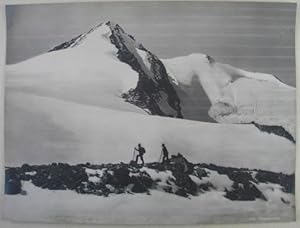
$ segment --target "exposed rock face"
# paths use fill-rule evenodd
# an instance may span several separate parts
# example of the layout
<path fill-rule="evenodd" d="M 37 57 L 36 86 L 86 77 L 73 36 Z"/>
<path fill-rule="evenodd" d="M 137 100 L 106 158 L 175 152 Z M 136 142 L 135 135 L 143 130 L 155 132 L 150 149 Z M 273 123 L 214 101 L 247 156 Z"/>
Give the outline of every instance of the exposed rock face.
<path fill-rule="evenodd" d="M 271 126 L 258 124 L 254 122 L 251 123 L 263 132 L 266 132 L 270 134 L 274 134 L 278 136 L 280 136 L 286 138 L 291 141 L 291 142 L 296 143 L 296 141 L 292 135 L 281 126 Z"/>
<path fill-rule="evenodd" d="M 83 34 L 79 35 L 69 41 L 67 41 L 57 46 L 56 46 L 47 52 L 50 52 L 59 50 L 66 49 L 70 47 L 74 47 L 73 46 L 76 42 L 82 35 Z"/>
<path fill-rule="evenodd" d="M 110 37 L 111 43 L 115 45 L 118 50 L 117 56 L 121 61 L 126 63 L 139 74 L 139 80 L 136 88 L 134 88 L 121 96 L 127 101 L 145 110 L 149 113 L 154 115 L 171 116 L 179 118 L 183 117 L 181 112 L 180 101 L 178 96 L 169 79 L 169 77 L 163 64 L 158 57 L 157 57 L 141 45 L 136 42 L 133 36 L 126 34 L 122 28 L 119 25 L 108 22 L 107 24 L 111 29 L 112 33 Z M 145 59 L 141 59 L 141 53 L 145 54 Z"/>
<path fill-rule="evenodd" d="M 104 24 L 102 23 L 87 31 L 89 32 L 83 33 L 79 35 L 74 38 L 73 38 L 69 41 L 67 41 L 61 44 L 56 46 L 48 51 L 49 52 L 61 50 L 69 48 L 72 48 L 78 46 L 87 36 L 98 28 Z"/>

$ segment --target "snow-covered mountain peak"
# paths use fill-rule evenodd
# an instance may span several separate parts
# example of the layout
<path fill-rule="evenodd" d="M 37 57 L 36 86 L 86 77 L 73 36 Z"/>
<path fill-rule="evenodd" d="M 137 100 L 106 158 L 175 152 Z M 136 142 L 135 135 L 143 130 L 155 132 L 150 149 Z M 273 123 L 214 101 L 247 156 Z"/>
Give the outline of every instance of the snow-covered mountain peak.
<path fill-rule="evenodd" d="M 111 36 L 113 33 L 113 36 L 117 37 L 123 41 L 128 43 L 132 46 L 136 48 L 142 48 L 141 44 L 136 42 L 134 38 L 134 37 L 129 34 L 126 33 L 122 27 L 118 24 L 112 21 L 107 21 L 99 24 L 90 29 L 89 31 L 81 34 L 72 39 L 52 48 L 49 52 L 56 51 L 64 49 L 71 48 L 79 46 L 92 46 L 96 47 L 100 45 L 101 43 L 105 41 L 110 43 L 111 41 Z"/>
<path fill-rule="evenodd" d="M 109 27 L 111 31 L 119 31 L 121 33 L 125 33 L 124 29 L 117 23 L 113 21 L 108 20 L 108 21 L 102 23 Z"/>
<path fill-rule="evenodd" d="M 48 88 L 41 89 L 30 85 L 40 82 L 36 79 L 44 72 L 47 76 L 47 80 L 65 80 L 77 85 L 82 91 L 82 83 L 86 83 L 94 89 L 95 93 L 87 92 L 83 95 L 77 96 L 77 91 L 69 91 L 71 99 L 82 102 L 82 97 L 86 97 L 84 101 L 92 104 L 110 106 L 108 103 L 113 99 L 113 108 L 124 106 L 126 110 L 143 111 L 153 115 L 168 116 L 193 120 L 226 123 L 254 123 L 260 126 L 281 127 L 289 133 L 294 140 L 295 136 L 295 88 L 286 85 L 270 74 L 250 72 L 225 64 L 219 63 L 206 54 L 194 53 L 186 56 L 163 60 L 159 59 L 156 55 L 147 49 L 131 35 L 127 33 L 120 25 L 112 21 L 106 21 L 95 26 L 88 31 L 72 39 L 57 46 L 46 53 L 23 62 L 7 67 L 8 75 L 22 75 L 22 81 L 27 74 L 32 82 L 27 84 L 39 92 L 51 91 L 51 95 L 57 96 L 58 93 L 56 87 L 48 87 L 49 83 L 45 83 Z M 67 88 L 61 90 L 66 100 Z M 14 77 L 10 76 L 10 81 L 15 83 Z M 280 130 L 280 135 L 287 133 Z"/>
<path fill-rule="evenodd" d="M 47 71 L 47 80 L 60 79 L 70 80 L 76 83 L 91 77 L 96 77 L 94 80 L 104 81 L 98 87 L 99 92 L 103 87 L 105 92 L 109 88 L 109 93 L 102 97 L 98 97 L 98 91 L 93 95 L 92 104 L 99 105 L 102 101 L 106 104 L 111 99 L 119 99 L 123 106 L 128 106 L 130 110 L 139 108 L 139 112 L 145 111 L 150 114 L 165 116 L 182 117 L 179 98 L 169 79 L 170 79 L 163 64 L 159 58 L 149 51 L 132 36 L 126 33 L 121 26 L 111 21 L 107 21 L 97 25 L 88 31 L 76 37 L 53 48 L 49 52 L 17 64 L 6 67 L 10 75 L 19 75 L 19 72 L 33 79 L 42 72 Z M 96 87 L 97 83 L 93 83 L 92 87 Z M 47 88 L 47 90 L 52 90 L 55 88 Z M 11 82 L 13 77 L 9 77 Z M 71 96 L 73 101 L 75 96 Z M 123 104 L 125 100 L 128 104 Z"/>
<path fill-rule="evenodd" d="M 102 36 L 109 33 L 109 27 L 103 23 L 101 23 L 91 29 L 87 32 L 81 34 L 77 36 L 72 39 L 52 48 L 49 52 L 61 50 L 75 47 L 81 44 L 82 42 L 87 40 L 87 38 L 99 35 Z"/>

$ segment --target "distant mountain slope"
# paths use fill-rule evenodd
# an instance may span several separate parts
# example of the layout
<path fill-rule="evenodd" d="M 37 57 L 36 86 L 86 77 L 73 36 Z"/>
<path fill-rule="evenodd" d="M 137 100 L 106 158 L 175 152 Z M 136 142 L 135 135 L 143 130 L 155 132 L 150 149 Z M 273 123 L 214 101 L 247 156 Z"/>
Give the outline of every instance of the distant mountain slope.
<path fill-rule="evenodd" d="M 86 45 L 85 42 L 96 46 L 97 40 L 90 40 L 96 34 L 104 34 L 103 30 L 107 30 L 105 38 L 111 40 L 107 45 L 115 45 L 115 56 L 122 62 L 127 64 L 139 75 L 135 86 L 120 94 L 126 101 L 139 107 L 148 113 L 154 115 L 168 116 L 201 121 L 228 123 L 252 123 L 265 129 L 269 126 L 268 132 L 284 137 L 295 143 L 295 88 L 286 85 L 272 75 L 268 74 L 248 72 L 225 64 L 217 63 L 212 57 L 201 54 L 197 54 L 165 60 L 161 60 L 148 50 L 131 35 L 127 34 L 118 24 L 109 21 L 99 25 L 69 41 L 55 47 L 49 51 L 57 51 Z"/>
<path fill-rule="evenodd" d="M 295 142 L 296 122 L 296 112 L 295 107 L 296 89 L 285 84 L 272 75 L 260 73 L 254 73 L 245 71 L 228 65 L 215 62 L 212 58 L 206 55 L 198 54 L 191 55 L 172 59 L 163 60 L 168 72 L 173 81 L 174 87 L 185 92 L 184 96 L 180 96 L 182 107 L 182 112 L 185 118 L 189 119 L 202 120 L 206 112 L 214 120 L 221 123 L 255 123 L 264 126 L 274 127 L 270 132 L 284 137 L 288 135 L 283 133 L 278 134 L 279 129 L 276 126 L 283 128 L 291 137 L 285 137 Z M 206 99 L 206 105 L 209 101 L 209 105 L 201 106 Z M 199 110 L 199 106 L 203 108 Z"/>

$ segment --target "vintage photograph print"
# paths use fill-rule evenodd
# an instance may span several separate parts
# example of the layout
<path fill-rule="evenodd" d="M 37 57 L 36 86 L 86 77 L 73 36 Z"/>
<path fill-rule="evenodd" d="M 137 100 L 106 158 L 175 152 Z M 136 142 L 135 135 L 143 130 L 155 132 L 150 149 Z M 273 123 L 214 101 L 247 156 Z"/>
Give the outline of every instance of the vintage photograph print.
<path fill-rule="evenodd" d="M 9 220 L 31 222 L 113 224 L 191 224 L 293 221 L 295 217 L 296 102 L 295 49 L 295 33 L 296 3 L 188 2 L 177 2 L 99 2 L 16 5 L 6 6 L 7 30 L 7 49 L 5 75 L 5 176 L 4 217 Z"/>

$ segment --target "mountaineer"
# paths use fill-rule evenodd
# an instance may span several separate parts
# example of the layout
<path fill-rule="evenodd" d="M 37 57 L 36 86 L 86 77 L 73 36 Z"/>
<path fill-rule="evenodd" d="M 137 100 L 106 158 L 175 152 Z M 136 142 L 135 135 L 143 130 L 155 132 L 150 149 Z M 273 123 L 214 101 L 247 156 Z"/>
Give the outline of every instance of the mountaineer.
<path fill-rule="evenodd" d="M 135 162 L 138 163 L 138 162 L 139 157 L 142 162 L 142 165 L 144 165 L 144 161 L 143 156 L 146 152 L 145 148 L 141 146 L 140 142 L 138 145 L 138 148 L 134 148 L 135 151 L 138 151 L 138 154 L 137 154 Z"/>
<path fill-rule="evenodd" d="M 162 153 L 163 157 L 162 158 L 162 163 L 167 162 L 169 159 L 169 153 L 165 145 L 166 144 L 162 144 Z"/>

